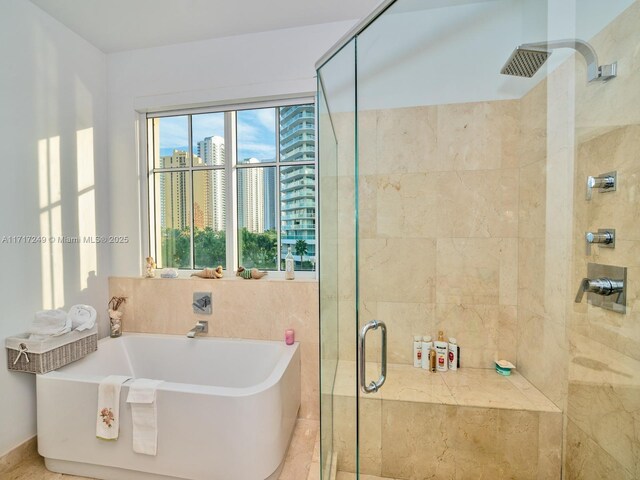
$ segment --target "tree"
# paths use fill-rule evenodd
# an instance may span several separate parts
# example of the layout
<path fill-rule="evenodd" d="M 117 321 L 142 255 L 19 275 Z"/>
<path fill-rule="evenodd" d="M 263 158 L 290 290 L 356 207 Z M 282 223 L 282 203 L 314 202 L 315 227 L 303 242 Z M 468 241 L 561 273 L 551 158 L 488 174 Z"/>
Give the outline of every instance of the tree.
<path fill-rule="evenodd" d="M 303 261 L 303 256 L 307 254 L 308 252 L 308 245 L 306 241 L 301 239 L 297 240 L 294 249 L 295 254 L 300 256 L 300 263 L 302 269 Z"/>
<path fill-rule="evenodd" d="M 277 252 L 277 234 L 275 230 L 269 230 L 262 233 L 251 232 L 246 228 L 242 228 L 241 232 L 240 253 L 240 262 L 244 267 L 249 268 L 275 269 Z"/>

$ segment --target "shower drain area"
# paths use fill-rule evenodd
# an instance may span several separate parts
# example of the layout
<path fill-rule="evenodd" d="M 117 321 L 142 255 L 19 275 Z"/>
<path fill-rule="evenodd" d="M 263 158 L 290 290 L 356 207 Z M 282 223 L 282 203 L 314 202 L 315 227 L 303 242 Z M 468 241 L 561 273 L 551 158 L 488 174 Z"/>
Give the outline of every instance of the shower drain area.
<path fill-rule="evenodd" d="M 433 373 L 408 365 L 388 364 L 387 381 L 378 393 L 365 395 L 360 393 L 359 453 L 361 478 L 369 480 L 387 479 L 440 478 L 475 478 L 482 471 L 482 478 L 559 479 L 561 470 L 562 413 L 554 404 L 516 371 L 509 377 L 500 376 L 494 370 L 465 368 L 444 373 Z M 355 362 L 342 361 L 338 364 L 334 389 L 334 450 L 338 455 L 336 479 L 348 480 L 356 469 L 353 429 L 355 422 Z M 380 367 L 377 363 L 367 363 L 367 375 L 375 379 Z"/>

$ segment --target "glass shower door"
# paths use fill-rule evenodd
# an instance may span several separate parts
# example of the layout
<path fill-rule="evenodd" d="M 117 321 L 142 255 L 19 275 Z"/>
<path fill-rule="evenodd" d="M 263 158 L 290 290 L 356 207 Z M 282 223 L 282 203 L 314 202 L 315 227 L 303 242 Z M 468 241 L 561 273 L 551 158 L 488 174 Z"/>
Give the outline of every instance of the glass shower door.
<path fill-rule="evenodd" d="M 320 316 L 321 440 L 321 473 L 323 479 L 335 478 L 337 468 L 353 472 L 357 470 L 357 391 L 355 367 L 356 355 L 355 341 L 357 333 L 356 306 L 355 189 L 355 40 L 343 47 L 318 73 L 319 173 L 318 181 L 320 210 L 319 219 L 319 240 L 322 253 L 320 267 Z"/>

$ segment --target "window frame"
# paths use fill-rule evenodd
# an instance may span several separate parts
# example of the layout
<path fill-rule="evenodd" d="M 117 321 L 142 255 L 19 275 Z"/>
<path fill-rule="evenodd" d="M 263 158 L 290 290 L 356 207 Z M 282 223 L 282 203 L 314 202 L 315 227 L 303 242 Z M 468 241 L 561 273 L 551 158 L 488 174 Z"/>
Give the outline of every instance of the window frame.
<path fill-rule="evenodd" d="M 232 276 L 238 265 L 239 256 L 238 233 L 238 172 L 243 169 L 252 168 L 276 168 L 276 218 L 277 252 L 276 270 L 269 270 L 269 277 L 274 278 L 284 278 L 284 272 L 281 268 L 282 227 L 281 212 L 281 169 L 291 166 L 311 165 L 315 170 L 315 178 L 315 270 L 307 271 L 296 271 L 296 278 L 307 279 L 317 279 L 319 250 L 318 231 L 318 169 L 317 112 L 316 97 L 308 95 L 275 99 L 187 108 L 140 112 L 139 131 L 140 161 L 145 163 L 146 190 L 141 195 L 141 211 L 147 214 L 142 226 L 143 233 L 142 257 L 151 256 L 158 259 L 156 236 L 155 193 L 155 173 L 187 172 L 191 183 L 190 194 L 186 200 L 191 210 L 191 226 L 194 222 L 194 192 L 193 173 L 199 171 L 223 171 L 225 176 L 226 207 L 225 212 L 226 263 L 225 276 Z M 251 164 L 237 162 L 237 111 L 276 108 L 276 161 Z M 281 161 L 280 145 L 279 108 L 298 105 L 313 105 L 316 137 L 314 161 Z M 186 168 L 156 168 L 154 163 L 153 134 L 149 132 L 149 122 L 156 118 L 172 117 L 187 115 L 188 131 L 189 162 Z M 224 116 L 225 166 L 193 166 L 193 148 L 192 115 L 223 112 Z M 177 269 L 181 277 L 200 270 L 194 269 L 195 257 L 194 228 L 190 228 L 190 268 Z"/>

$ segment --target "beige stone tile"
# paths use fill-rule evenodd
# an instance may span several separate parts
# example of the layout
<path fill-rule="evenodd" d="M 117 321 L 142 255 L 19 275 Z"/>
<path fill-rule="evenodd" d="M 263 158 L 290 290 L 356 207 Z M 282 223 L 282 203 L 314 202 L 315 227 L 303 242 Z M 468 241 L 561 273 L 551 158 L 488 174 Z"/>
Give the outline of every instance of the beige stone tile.
<path fill-rule="evenodd" d="M 358 208 L 358 234 L 360 238 L 367 239 L 377 238 L 379 234 L 377 225 L 379 213 L 378 210 L 378 191 L 380 178 L 388 177 L 389 175 L 377 173 L 372 170 L 372 173 L 367 175 L 361 175 L 358 182 L 358 193 L 359 197 Z M 355 208 L 355 202 L 351 207 L 352 213 Z M 355 249 L 355 242 L 353 246 Z"/>
<path fill-rule="evenodd" d="M 285 459 L 285 463 L 278 480 L 298 480 L 307 478 L 312 461 L 313 450 L 319 428 L 319 421 L 299 419 L 296 424 L 292 438 Z"/>
<path fill-rule="evenodd" d="M 539 419 L 538 412 L 514 410 L 500 410 L 498 416 L 498 444 L 502 446 L 509 445 L 507 449 L 502 449 L 501 461 L 509 476 L 524 479 L 537 479 Z"/>
<path fill-rule="evenodd" d="M 419 369 L 409 365 L 403 365 L 389 364 L 387 372 L 387 379 L 383 387 L 380 391 L 383 401 L 393 400 L 398 401 L 455 405 L 456 402 L 445 382 L 442 374 L 431 372 L 427 370 Z"/>
<path fill-rule="evenodd" d="M 388 477 L 382 477 L 374 475 L 361 474 L 359 477 L 356 477 L 356 474 L 351 472 L 343 472 L 339 471 L 337 474 L 336 480 L 395 480 Z"/>
<path fill-rule="evenodd" d="M 509 304 L 514 305 L 518 302 L 515 286 L 517 282 L 517 239 L 452 238 L 452 239 L 438 239 L 437 244 L 437 282 L 436 295 L 437 303 L 458 303 L 491 305 L 492 304 Z"/>
<path fill-rule="evenodd" d="M 350 397 L 342 396 L 333 396 L 333 453 L 337 454 L 338 462 L 337 469 L 348 471 L 355 471 L 356 465 L 356 452 L 355 450 L 357 441 L 356 404 L 355 396 Z"/>
<path fill-rule="evenodd" d="M 360 472 L 370 474 L 380 474 L 381 424 L 381 400 L 374 398 L 361 398 L 359 406 L 360 422 L 358 426 L 360 438 L 359 450 Z M 333 447 L 338 459 L 338 470 L 349 471 L 355 471 L 356 467 L 356 408 L 355 397 L 335 396 L 334 401 L 334 437 Z"/>
<path fill-rule="evenodd" d="M 519 106 L 517 101 L 495 101 L 463 104 L 443 105 L 437 107 L 437 121 L 438 155 L 442 163 L 451 170 L 477 170 L 507 168 L 515 166 L 519 142 Z"/>
<path fill-rule="evenodd" d="M 589 358 L 582 353 L 573 358 L 572 367 L 575 362 L 583 366 L 572 368 L 568 391 L 567 414 L 570 420 L 595 443 L 626 469 L 633 472 L 640 472 L 640 461 L 638 457 L 640 450 L 640 414 L 640 383 L 631 375 L 625 375 L 624 366 L 620 366 L 615 360 L 616 354 L 605 348 L 603 358 L 607 358 L 608 363 L 601 362 L 593 357 Z M 597 368 L 601 369 L 597 373 L 592 371 Z M 633 371 L 637 372 L 637 361 L 636 365 Z"/>
<path fill-rule="evenodd" d="M 407 173 L 436 171 L 442 169 L 442 164 L 437 154 L 437 129 L 439 123 L 437 119 L 438 107 L 415 107 L 407 108 L 382 110 L 377 112 L 377 123 L 375 133 L 376 156 L 375 171 L 368 171 L 369 164 L 360 164 L 361 172 L 365 174 L 378 173 Z M 359 144 L 368 143 L 367 139 L 363 138 Z"/>
<path fill-rule="evenodd" d="M 546 226 L 546 164 L 544 160 L 540 160 L 522 167 L 520 170 L 519 183 L 519 199 L 518 210 L 519 216 L 518 229 L 519 227 L 518 236 L 521 238 L 544 238 Z"/>
<path fill-rule="evenodd" d="M 434 335 L 435 329 L 435 305 L 424 303 L 377 302 L 376 318 L 386 322 L 389 328 L 388 333 L 387 357 L 389 363 L 413 365 L 413 339 L 415 335 Z"/>
<path fill-rule="evenodd" d="M 382 410 L 382 476 L 387 477 L 396 477 L 406 479 L 422 479 L 426 477 L 448 479 L 455 479 L 455 465 L 454 461 L 455 449 L 453 441 L 456 407 L 423 403 L 382 401 Z"/>
<path fill-rule="evenodd" d="M 500 467 L 499 458 L 500 446 L 498 442 L 498 410 L 494 409 L 467 407 L 458 407 L 456 411 L 455 434 L 454 442 L 456 475 L 457 480 L 471 478 L 486 479 L 501 478 L 503 473 Z"/>
<path fill-rule="evenodd" d="M 291 328 L 295 330 L 296 340 L 302 342 L 317 342 L 319 333 L 319 301 L 318 284 L 314 282 L 300 283 L 293 282 L 284 284 L 280 282 L 277 289 L 272 289 L 271 305 L 275 312 L 271 334 L 271 340 L 283 340 L 285 330 Z"/>
<path fill-rule="evenodd" d="M 4 480 L 85 480 L 90 478 L 70 475 L 65 475 L 47 470 L 44 464 L 44 459 L 40 455 L 26 459 L 21 463 L 17 465 L 10 471 L 1 474 L 0 477 Z"/>
<path fill-rule="evenodd" d="M 319 420 L 320 411 L 319 400 L 319 348 L 317 343 L 309 342 L 300 343 L 301 353 L 301 406 L 299 414 L 299 418 Z"/>
<path fill-rule="evenodd" d="M 537 162 L 546 160 L 547 155 L 547 82 L 546 79 L 539 83 L 522 98 L 520 107 L 521 115 L 520 120 L 521 128 L 519 162 L 521 167 Z"/>
<path fill-rule="evenodd" d="M 486 370 L 487 374 L 468 376 L 458 376 L 453 372 L 449 372 L 444 378 L 452 394 L 458 405 L 515 410 L 535 410 L 535 406 L 525 395 L 506 379 L 495 379 L 500 376 L 494 371 Z M 466 373 L 470 370 L 482 371 L 479 369 L 464 369 Z"/>
<path fill-rule="evenodd" d="M 361 232 L 370 235 L 366 238 L 376 237 L 385 238 L 436 238 L 439 232 L 433 227 L 438 217 L 438 184 L 441 180 L 441 174 L 415 172 L 407 174 L 391 174 L 372 176 L 367 177 L 361 188 L 361 195 L 359 199 L 359 204 L 365 211 L 376 210 L 372 213 L 366 213 L 364 218 L 360 219 Z M 366 224 L 366 220 L 374 216 L 375 230 L 372 231 L 371 226 Z M 373 202 L 369 203 L 369 198 L 375 196 Z"/>
<path fill-rule="evenodd" d="M 340 359 L 355 361 L 356 357 L 356 350 L 357 346 L 355 341 L 357 325 L 356 316 L 356 304 L 354 300 L 343 300 L 338 303 L 337 322 L 337 326 L 339 354 Z M 323 320 L 323 336 L 327 331 L 327 326 Z M 374 319 L 374 316 L 369 317 Z"/>
<path fill-rule="evenodd" d="M 432 237 L 436 231 L 438 237 L 518 237 L 518 179 L 519 173 L 517 169 L 501 169 L 494 170 L 456 171 L 441 173 L 434 176 L 437 193 L 437 205 L 423 214 L 420 220 L 431 232 Z M 433 222 L 428 219 L 433 218 L 436 223 L 436 229 L 433 228 Z M 419 206 L 415 203 L 413 211 Z"/>
<path fill-rule="evenodd" d="M 320 463 L 317 461 L 313 461 L 310 465 L 309 469 L 309 473 L 307 477 L 307 480 L 321 480 L 321 471 L 320 473 L 321 468 Z"/>
<path fill-rule="evenodd" d="M 519 309 L 525 309 L 542 317 L 546 312 L 545 286 L 547 281 L 545 266 L 546 248 L 544 238 L 520 238 L 518 241 L 518 281 L 518 305 Z"/>
<path fill-rule="evenodd" d="M 518 309 L 518 371 L 532 384 L 554 403 L 561 408 L 566 397 L 567 379 L 568 351 L 566 332 L 564 325 L 551 320 L 546 316 L 541 316 L 524 309 Z"/>
<path fill-rule="evenodd" d="M 591 438 L 571 421 L 569 420 L 566 431 L 566 448 L 564 474 L 567 480 L 600 480 L 606 478 L 613 478 L 623 480 L 630 480 L 637 478 L 633 473 L 626 469 L 612 457 L 595 443 Z"/>
<path fill-rule="evenodd" d="M 491 305 L 437 304 L 436 309 L 436 320 L 435 330 L 442 330 L 445 334 L 445 338 L 454 337 L 461 349 L 460 362 L 462 367 L 477 368 L 493 368 L 495 360 L 503 358 L 515 361 L 516 357 L 515 346 L 515 335 L 517 323 L 517 312 L 514 306 Z"/>
<path fill-rule="evenodd" d="M 531 402 L 536 410 L 543 412 L 559 413 L 560 411 L 556 405 L 524 378 L 519 372 L 515 371 L 506 379 L 512 384 Z"/>
<path fill-rule="evenodd" d="M 37 446 L 37 437 L 33 437 L 16 447 L 0 458 L 0 475 L 14 469 L 18 464 L 26 462 L 33 462 L 38 459 Z"/>
<path fill-rule="evenodd" d="M 552 413 L 548 412 L 539 412 L 539 419 L 538 442 L 538 480 L 549 479 L 561 479 L 562 459 L 563 431 L 563 417 L 560 411 Z"/>
<path fill-rule="evenodd" d="M 320 429 L 319 427 L 314 446 L 314 449 L 312 457 L 312 462 L 320 462 L 320 452 L 321 442 L 320 444 L 321 434 Z"/>
<path fill-rule="evenodd" d="M 435 294 L 435 240 L 412 238 L 410 239 L 363 239 L 360 244 L 360 300 L 365 301 L 370 300 L 392 302 L 423 303 L 433 303 Z M 398 255 L 399 252 L 410 252 L 410 255 Z"/>

